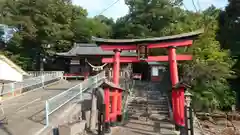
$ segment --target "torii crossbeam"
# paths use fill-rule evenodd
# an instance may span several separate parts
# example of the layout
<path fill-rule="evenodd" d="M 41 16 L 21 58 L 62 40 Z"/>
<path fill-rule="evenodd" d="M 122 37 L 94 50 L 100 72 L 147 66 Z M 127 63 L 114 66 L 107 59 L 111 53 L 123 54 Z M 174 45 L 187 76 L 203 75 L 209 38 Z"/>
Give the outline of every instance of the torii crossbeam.
<path fill-rule="evenodd" d="M 179 83 L 178 70 L 177 65 L 177 61 L 193 60 L 191 55 L 176 54 L 176 47 L 182 47 L 191 46 L 194 39 L 200 35 L 204 31 L 202 29 L 197 31 L 176 35 L 172 36 L 168 36 L 157 38 L 135 39 L 123 39 L 119 40 L 113 39 L 107 39 L 97 38 L 93 37 L 93 41 L 95 41 L 97 45 L 99 45 L 103 50 L 107 51 L 111 50 L 115 52 L 114 58 L 103 58 L 102 61 L 104 63 L 113 63 L 113 82 L 117 85 L 119 85 L 119 81 L 120 63 L 128 63 L 145 61 L 149 62 L 158 61 L 168 61 L 170 69 L 172 86 L 172 103 L 173 113 L 175 124 L 181 127 L 185 127 L 184 104 L 185 104 L 184 89 L 180 88 L 175 88 L 175 85 Z M 111 116 L 107 115 L 106 114 L 105 119 L 106 125 L 109 125 L 109 120 L 116 121 L 116 118 L 122 116 L 121 111 L 122 107 L 121 105 L 122 101 L 122 97 L 121 93 L 116 90 L 113 96 L 111 111 L 112 111 Z M 164 56 L 148 56 L 149 49 L 153 48 L 168 48 L 168 55 Z M 137 50 L 138 56 L 128 57 L 120 57 L 121 50 Z"/>

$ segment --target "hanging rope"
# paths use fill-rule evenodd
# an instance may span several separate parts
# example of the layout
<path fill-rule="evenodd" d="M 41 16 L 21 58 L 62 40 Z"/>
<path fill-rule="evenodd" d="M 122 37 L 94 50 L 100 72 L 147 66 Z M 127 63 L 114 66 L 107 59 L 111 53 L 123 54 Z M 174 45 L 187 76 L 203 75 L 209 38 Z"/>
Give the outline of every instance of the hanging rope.
<path fill-rule="evenodd" d="M 108 63 L 106 63 L 100 66 L 95 66 L 90 63 L 90 61 L 89 63 L 87 59 L 84 60 L 88 63 L 88 65 L 92 67 L 93 71 L 98 71 L 96 72 L 103 70 L 104 68 Z"/>

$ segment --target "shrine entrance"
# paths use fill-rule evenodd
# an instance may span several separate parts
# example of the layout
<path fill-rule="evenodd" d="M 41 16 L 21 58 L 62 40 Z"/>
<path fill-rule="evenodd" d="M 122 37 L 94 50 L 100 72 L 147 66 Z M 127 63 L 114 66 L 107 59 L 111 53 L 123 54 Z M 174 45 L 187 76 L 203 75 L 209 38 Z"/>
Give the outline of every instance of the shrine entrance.
<path fill-rule="evenodd" d="M 171 98 L 172 96 L 172 107 L 174 124 L 180 129 L 184 129 L 185 125 L 185 106 L 184 87 L 179 87 L 179 81 L 178 72 L 177 61 L 181 61 L 192 60 L 192 55 L 176 54 L 177 47 L 184 47 L 191 46 L 194 39 L 200 35 L 204 30 L 198 30 L 198 31 L 176 35 L 157 38 L 137 39 L 121 40 L 94 38 L 93 39 L 96 43 L 98 45 L 105 51 L 114 51 L 115 54 L 113 58 L 103 58 L 101 63 L 113 63 L 113 83 L 117 86 L 119 86 L 120 63 L 134 63 L 149 62 L 153 62 L 164 61 L 169 63 L 170 76 L 172 85 Z M 107 132 L 109 128 L 110 122 L 117 122 L 117 120 L 121 120 L 122 116 L 122 111 L 124 111 L 122 108 L 122 91 L 115 90 L 109 95 L 109 90 L 105 90 L 106 93 L 104 97 L 105 105 L 105 128 Z M 149 56 L 149 50 L 155 48 L 168 48 L 168 55 L 162 56 Z M 125 50 L 136 50 L 139 56 L 120 57 L 121 51 Z M 110 95 L 112 98 L 112 102 L 110 102 Z M 111 112 L 109 108 L 111 104 Z"/>
<path fill-rule="evenodd" d="M 133 63 L 132 69 L 133 67 L 133 73 L 137 73 L 142 75 L 141 80 L 145 80 L 145 81 L 150 79 L 150 68 L 147 62 L 143 61 L 138 63 Z"/>

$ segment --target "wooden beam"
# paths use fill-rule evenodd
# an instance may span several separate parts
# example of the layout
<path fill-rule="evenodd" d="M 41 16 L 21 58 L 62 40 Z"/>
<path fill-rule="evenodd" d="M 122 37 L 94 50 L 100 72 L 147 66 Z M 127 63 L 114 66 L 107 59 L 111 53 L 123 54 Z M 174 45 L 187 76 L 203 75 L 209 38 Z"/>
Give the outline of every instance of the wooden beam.
<path fill-rule="evenodd" d="M 106 45 L 102 44 L 104 45 L 100 45 L 101 49 L 105 51 L 112 51 L 116 49 L 125 50 L 136 50 L 137 48 L 137 46 L 135 45 Z"/>
<path fill-rule="evenodd" d="M 149 62 L 165 61 L 168 61 L 168 56 L 148 56 L 148 59 L 144 61 Z M 120 57 L 120 63 L 128 63 L 141 62 L 141 60 L 140 60 L 136 57 Z M 177 55 L 176 58 L 176 60 L 180 61 L 191 60 L 192 60 L 192 55 Z M 113 63 L 113 58 L 103 58 L 102 61 L 102 63 Z"/>
<path fill-rule="evenodd" d="M 149 43 L 145 44 L 149 47 L 147 48 L 167 48 L 171 46 L 180 47 L 188 46 L 192 45 L 193 41 L 194 40 L 184 40 L 180 41 L 169 42 L 153 43 Z M 99 46 L 105 51 L 109 51 L 117 49 L 124 50 L 137 50 L 137 45 L 107 45 L 103 44 Z"/>
<path fill-rule="evenodd" d="M 194 40 L 184 40 L 182 41 L 169 42 L 165 42 L 154 44 L 148 44 L 148 48 L 167 48 L 172 46 L 179 47 L 189 46 L 192 45 L 193 41 Z"/>

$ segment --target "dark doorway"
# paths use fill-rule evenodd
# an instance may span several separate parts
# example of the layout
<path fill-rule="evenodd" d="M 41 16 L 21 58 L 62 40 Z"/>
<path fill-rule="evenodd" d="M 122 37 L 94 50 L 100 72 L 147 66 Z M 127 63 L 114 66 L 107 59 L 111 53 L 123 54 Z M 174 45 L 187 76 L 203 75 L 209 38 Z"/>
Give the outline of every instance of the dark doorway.
<path fill-rule="evenodd" d="M 150 76 L 150 71 L 149 66 L 147 62 L 140 62 L 138 63 L 133 63 L 133 73 L 141 73 L 142 75 L 142 80 L 149 80 Z"/>

